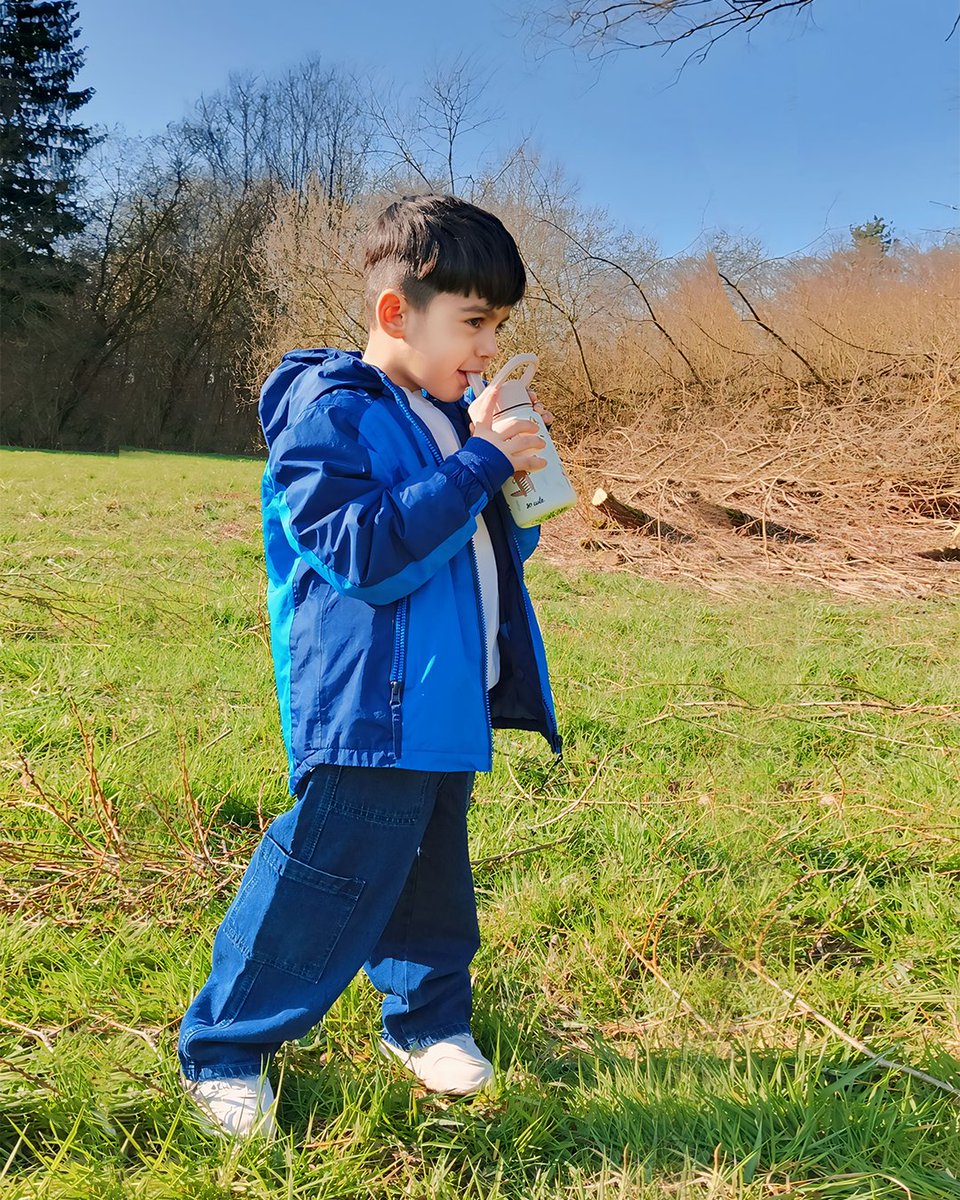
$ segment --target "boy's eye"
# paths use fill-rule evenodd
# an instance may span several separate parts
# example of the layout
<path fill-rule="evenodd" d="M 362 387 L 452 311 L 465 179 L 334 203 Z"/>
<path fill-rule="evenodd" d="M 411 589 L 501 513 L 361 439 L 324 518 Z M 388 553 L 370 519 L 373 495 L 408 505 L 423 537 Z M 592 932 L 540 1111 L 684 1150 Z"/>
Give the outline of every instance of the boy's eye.
<path fill-rule="evenodd" d="M 479 317 L 467 319 L 467 323 L 473 327 L 478 328 L 482 326 L 484 319 L 485 318 Z M 505 326 L 507 322 L 505 319 L 499 323 L 497 327 L 497 332 L 500 332 Z"/>

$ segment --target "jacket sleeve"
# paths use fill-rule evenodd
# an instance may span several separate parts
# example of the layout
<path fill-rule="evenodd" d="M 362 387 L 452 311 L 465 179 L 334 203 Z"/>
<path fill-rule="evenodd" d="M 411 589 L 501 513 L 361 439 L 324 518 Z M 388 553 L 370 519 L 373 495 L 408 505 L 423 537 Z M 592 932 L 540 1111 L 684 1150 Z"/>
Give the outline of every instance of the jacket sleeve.
<path fill-rule="evenodd" d="M 455 454 L 390 486 L 377 476 L 377 454 L 360 436 L 356 412 L 344 405 L 314 404 L 292 425 L 282 430 L 271 447 L 268 465 L 273 494 L 269 502 L 275 504 L 287 539 L 295 551 L 340 593 L 373 604 L 388 604 L 417 589 L 470 540 L 476 529 L 476 516 L 511 474 L 510 460 L 490 442 L 473 437 Z"/>

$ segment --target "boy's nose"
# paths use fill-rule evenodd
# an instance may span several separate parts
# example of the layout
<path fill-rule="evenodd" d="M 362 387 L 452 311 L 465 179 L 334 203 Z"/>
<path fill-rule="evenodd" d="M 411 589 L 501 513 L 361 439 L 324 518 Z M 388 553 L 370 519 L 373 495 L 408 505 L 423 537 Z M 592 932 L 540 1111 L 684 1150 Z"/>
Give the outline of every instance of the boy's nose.
<path fill-rule="evenodd" d="M 496 335 L 492 332 L 484 333 L 477 346 L 477 355 L 486 361 L 494 359 L 497 354 L 497 348 Z"/>

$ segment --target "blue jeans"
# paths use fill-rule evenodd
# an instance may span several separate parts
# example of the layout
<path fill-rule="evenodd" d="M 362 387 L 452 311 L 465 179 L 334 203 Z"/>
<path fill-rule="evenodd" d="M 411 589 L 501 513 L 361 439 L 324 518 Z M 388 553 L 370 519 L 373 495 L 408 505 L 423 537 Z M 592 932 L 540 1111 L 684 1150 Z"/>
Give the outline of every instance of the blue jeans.
<path fill-rule="evenodd" d="M 178 1050 L 183 1073 L 190 1081 L 259 1074 L 284 1041 L 303 1037 L 325 1014 L 361 967 L 382 994 L 383 1037 L 403 1050 L 426 1045 L 470 1030 L 471 1004 L 470 963 L 480 944 L 465 821 L 475 774 L 322 765 L 311 771 L 299 801 L 271 823 L 252 857 L 237 894 L 215 935 L 211 973 L 182 1020 Z"/>

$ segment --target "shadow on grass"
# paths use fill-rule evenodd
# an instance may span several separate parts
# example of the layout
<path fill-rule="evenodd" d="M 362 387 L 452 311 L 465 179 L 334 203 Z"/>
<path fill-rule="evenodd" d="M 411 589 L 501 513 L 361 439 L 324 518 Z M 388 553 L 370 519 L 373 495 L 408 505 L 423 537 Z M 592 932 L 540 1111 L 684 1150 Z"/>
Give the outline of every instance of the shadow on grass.
<path fill-rule="evenodd" d="M 586 1042 L 587 1049 L 569 1047 L 562 1039 L 503 1020 L 487 1024 L 481 1038 L 496 1045 L 502 1083 L 490 1097 L 461 1100 L 417 1094 L 395 1068 L 376 1071 L 347 1059 L 312 1066 L 305 1054 L 282 1113 L 298 1145 L 349 1111 L 358 1112 L 358 1091 L 365 1096 L 369 1137 L 426 1162 L 445 1154 L 451 1172 L 473 1180 L 485 1176 L 491 1185 L 503 1168 L 521 1199 L 550 1176 L 561 1186 L 571 1172 L 596 1173 L 606 1164 L 642 1163 L 650 1178 L 668 1180 L 686 1171 L 713 1172 L 719 1163 L 746 1184 L 753 1178 L 836 1180 L 831 1195 L 842 1196 L 843 1175 L 877 1176 L 877 1190 L 866 1193 L 851 1179 L 849 1195 L 887 1195 L 881 1176 L 890 1176 L 889 1195 L 902 1196 L 903 1185 L 930 1199 L 960 1194 L 944 1169 L 960 1169 L 960 1147 L 955 1140 L 956 1112 L 947 1098 L 843 1054 L 732 1047 L 729 1056 L 693 1047 L 650 1050 L 614 1045 L 597 1037 Z"/>
<path fill-rule="evenodd" d="M 928 1200 L 960 1195 L 960 1188 L 946 1172 L 960 1171 L 956 1108 L 936 1090 L 837 1051 L 757 1049 L 731 1044 L 729 1055 L 693 1046 L 657 1050 L 577 1034 L 578 1043 L 502 1019 L 478 1021 L 480 1039 L 495 1048 L 501 1078 L 492 1093 L 465 1100 L 426 1095 L 412 1086 L 395 1065 L 381 1061 L 371 1047 L 289 1048 L 283 1060 L 279 1112 L 284 1144 L 256 1160 L 258 1178 L 285 1179 L 292 1144 L 299 1178 L 320 1171 L 329 1181 L 335 1153 L 343 1196 L 362 1195 L 363 1180 L 379 1181 L 377 1195 L 405 1195 L 400 1177 L 424 1180 L 441 1166 L 451 1194 L 508 1196 L 524 1200 L 554 1183 L 559 1193 L 572 1177 L 593 1177 L 612 1164 L 631 1164 L 653 1182 L 713 1172 L 744 1185 L 761 1178 L 774 1185 L 808 1180 L 807 1195 L 901 1197 L 905 1187 Z M 162 1161 L 216 1164 L 226 1151 L 196 1131 L 172 1070 L 139 1079 L 115 1062 L 95 1088 L 81 1077 L 79 1062 L 72 1091 L 26 1085 L 7 1090 L 0 1101 L 0 1159 L 7 1179 L 99 1165 L 106 1171 L 150 1176 Z M 877 1181 L 870 1191 L 861 1190 L 864 1175 Z"/>

